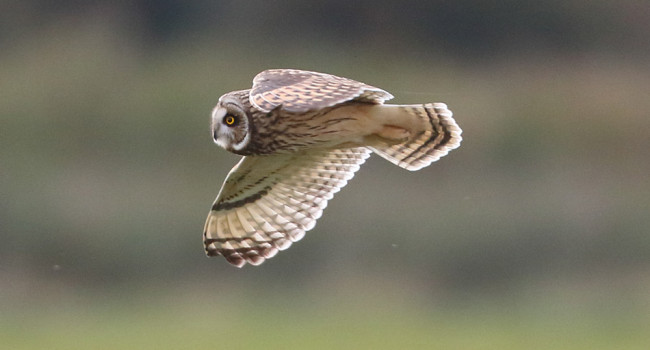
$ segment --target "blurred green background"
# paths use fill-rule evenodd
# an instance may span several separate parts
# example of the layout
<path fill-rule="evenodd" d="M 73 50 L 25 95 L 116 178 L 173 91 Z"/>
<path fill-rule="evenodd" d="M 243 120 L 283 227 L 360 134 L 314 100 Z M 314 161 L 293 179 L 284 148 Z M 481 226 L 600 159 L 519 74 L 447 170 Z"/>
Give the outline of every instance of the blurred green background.
<path fill-rule="evenodd" d="M 0 345 L 7 349 L 293 349 L 649 349 L 650 337 L 650 2 L 637 0 L 489 1 L 214 1 L 0 0 L 0 329 Z M 396 96 L 394 103 L 447 102 L 464 131 L 462 147 L 428 168 L 412 174 L 374 156 L 331 203 L 316 228 L 290 249 L 259 267 L 238 269 L 204 255 L 201 234 L 205 218 L 224 177 L 239 158 L 213 145 L 209 131 L 209 113 L 222 93 L 249 87 L 254 74 L 269 68 L 301 68 L 345 76 L 386 89 Z"/>

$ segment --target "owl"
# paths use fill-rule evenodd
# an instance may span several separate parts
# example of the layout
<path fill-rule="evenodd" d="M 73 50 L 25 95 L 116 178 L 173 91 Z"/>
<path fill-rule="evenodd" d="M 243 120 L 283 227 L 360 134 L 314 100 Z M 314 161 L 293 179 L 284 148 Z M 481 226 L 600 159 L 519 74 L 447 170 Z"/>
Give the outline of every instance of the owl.
<path fill-rule="evenodd" d="M 253 80 L 252 88 L 228 93 L 221 96 L 211 115 L 211 131 L 214 142 L 226 150 L 243 156 L 229 173 L 210 211 L 204 227 L 204 246 L 208 256 L 222 255 L 231 264 L 241 268 L 244 264 L 259 265 L 302 238 L 313 227 L 334 194 L 343 188 L 369 156 L 374 153 L 404 169 L 415 171 L 427 166 L 460 145 L 462 132 L 452 117 L 452 113 L 444 103 L 401 105 L 384 104 L 392 95 L 384 90 L 353 80 L 328 74 L 291 69 L 271 69 L 259 73 Z"/>

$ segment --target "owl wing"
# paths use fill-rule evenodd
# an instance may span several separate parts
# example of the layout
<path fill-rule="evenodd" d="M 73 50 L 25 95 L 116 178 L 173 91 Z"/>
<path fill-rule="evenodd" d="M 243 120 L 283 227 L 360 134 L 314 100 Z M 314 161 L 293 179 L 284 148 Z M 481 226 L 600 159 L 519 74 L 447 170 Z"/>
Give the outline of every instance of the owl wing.
<path fill-rule="evenodd" d="M 247 262 L 253 265 L 258 265 L 302 238 L 307 230 L 312 229 L 330 199 L 343 187 L 370 155 L 370 149 L 362 147 L 331 150 L 313 150 L 290 154 L 281 154 L 266 156 L 246 156 L 230 171 L 208 216 L 204 231 L 204 242 L 207 256 L 222 255 L 233 265 L 240 267 Z"/>
<path fill-rule="evenodd" d="M 280 106 L 284 110 L 289 112 L 300 113 L 332 106 L 344 102 L 353 100 L 370 103 L 381 104 L 385 101 L 394 98 L 391 94 L 381 89 L 349 79 L 322 73 L 290 69 L 274 69 L 261 72 L 254 78 L 249 97 L 251 103 L 261 111 L 268 112 Z"/>

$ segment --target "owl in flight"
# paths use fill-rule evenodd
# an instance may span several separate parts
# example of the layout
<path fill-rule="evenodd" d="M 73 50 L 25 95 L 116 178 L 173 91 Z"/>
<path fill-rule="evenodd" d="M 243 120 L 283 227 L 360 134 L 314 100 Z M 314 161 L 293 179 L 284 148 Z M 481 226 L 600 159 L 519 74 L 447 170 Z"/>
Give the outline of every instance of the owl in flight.
<path fill-rule="evenodd" d="M 247 263 L 257 266 L 302 238 L 313 227 L 331 198 L 341 189 L 373 152 L 402 168 L 413 171 L 426 167 L 460 145 L 462 132 L 452 117 L 452 113 L 444 103 L 401 105 L 384 104 L 392 95 L 384 90 L 349 79 L 322 73 L 290 69 L 274 69 L 261 72 L 254 78 L 252 88 L 228 93 L 221 97 L 212 112 L 211 129 L 214 142 L 229 151 L 243 156 L 228 175 L 209 213 L 204 230 L 204 245 L 208 256 L 222 255 L 231 264 L 241 267 Z"/>

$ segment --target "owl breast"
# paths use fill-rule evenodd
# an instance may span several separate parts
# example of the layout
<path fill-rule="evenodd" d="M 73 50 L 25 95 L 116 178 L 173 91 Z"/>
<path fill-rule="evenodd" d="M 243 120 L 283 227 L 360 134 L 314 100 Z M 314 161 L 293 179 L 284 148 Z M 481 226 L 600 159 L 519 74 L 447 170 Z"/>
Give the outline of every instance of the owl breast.
<path fill-rule="evenodd" d="M 280 153 L 292 153 L 311 148 L 329 148 L 348 141 L 346 129 L 345 124 L 355 123 L 355 116 L 352 114 L 332 119 L 330 112 L 337 108 L 327 108 L 317 111 L 302 113 L 288 113 L 278 108 L 267 113 L 259 111 L 253 112 L 248 131 L 250 135 L 248 144 L 240 154 L 247 155 L 266 155 Z"/>
<path fill-rule="evenodd" d="M 223 147 L 234 153 L 246 156 L 255 155 L 288 154 L 312 148 L 328 148 L 335 147 L 344 143 L 362 143 L 363 133 L 368 134 L 367 128 L 362 127 L 364 118 L 367 113 L 364 109 L 373 104 L 355 102 L 345 102 L 332 106 L 304 112 L 289 112 L 280 105 L 268 112 L 263 111 L 252 105 L 249 99 L 249 90 L 241 90 L 224 95 L 220 100 L 221 105 L 231 113 L 238 110 L 245 114 L 246 122 L 230 130 L 232 134 L 228 137 L 228 147 Z"/>

